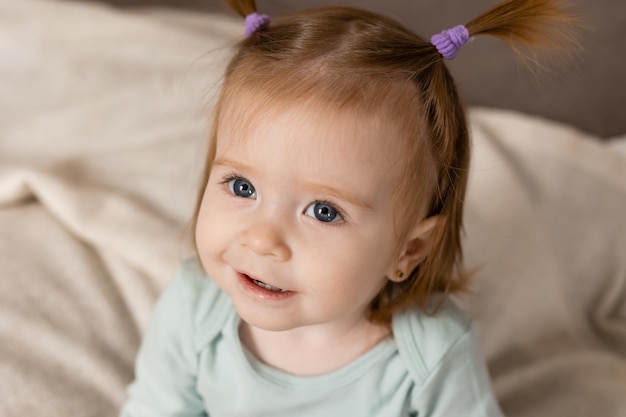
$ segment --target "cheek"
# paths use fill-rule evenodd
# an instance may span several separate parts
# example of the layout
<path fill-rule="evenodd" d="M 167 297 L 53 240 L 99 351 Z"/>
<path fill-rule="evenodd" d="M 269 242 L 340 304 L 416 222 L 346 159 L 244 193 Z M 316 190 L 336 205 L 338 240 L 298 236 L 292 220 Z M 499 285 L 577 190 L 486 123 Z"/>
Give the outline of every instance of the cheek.
<path fill-rule="evenodd" d="M 224 235 L 225 230 L 221 230 L 224 226 L 224 221 L 216 221 L 220 216 L 217 215 L 217 209 L 211 201 L 215 200 L 205 195 L 202 202 L 198 215 L 195 232 L 196 244 L 200 255 L 210 253 L 214 251 L 220 237 Z"/>
<path fill-rule="evenodd" d="M 195 238 L 197 250 L 200 255 L 207 253 L 208 246 L 210 243 L 209 235 L 210 225 L 207 217 L 205 208 L 201 208 L 198 214 L 198 216 L 196 223 L 195 234 Z"/>
<path fill-rule="evenodd" d="M 355 234 L 350 233 L 340 236 L 335 236 L 331 239 L 327 238 L 323 244 L 307 247 L 308 251 L 316 254 L 308 260 L 312 266 L 318 270 L 323 270 L 335 276 L 354 277 L 354 280 L 374 282 L 380 279 L 382 283 L 394 259 L 393 253 L 395 241 L 385 234 L 378 230 L 372 230 L 366 234 L 361 233 Z"/>

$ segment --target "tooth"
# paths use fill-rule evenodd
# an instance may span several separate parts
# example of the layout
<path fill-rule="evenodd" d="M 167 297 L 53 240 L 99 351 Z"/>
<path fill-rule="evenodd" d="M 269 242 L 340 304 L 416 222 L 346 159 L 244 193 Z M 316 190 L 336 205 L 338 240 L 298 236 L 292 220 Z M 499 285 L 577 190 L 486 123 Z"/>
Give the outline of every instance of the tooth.
<path fill-rule="evenodd" d="M 270 291 L 279 292 L 286 292 L 288 291 L 275 287 L 274 287 L 261 281 L 252 279 L 254 280 L 252 281 L 258 286 Z"/>

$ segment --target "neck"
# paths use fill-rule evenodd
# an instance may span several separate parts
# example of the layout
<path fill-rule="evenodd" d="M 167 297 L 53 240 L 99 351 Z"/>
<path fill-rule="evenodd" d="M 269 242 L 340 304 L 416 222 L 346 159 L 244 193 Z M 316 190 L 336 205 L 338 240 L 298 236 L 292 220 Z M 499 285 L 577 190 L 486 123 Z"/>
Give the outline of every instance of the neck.
<path fill-rule="evenodd" d="M 242 342 L 259 360 L 272 367 L 285 372 L 296 375 L 321 375 L 337 370 L 357 359 L 389 336 L 391 332 L 389 325 L 375 324 L 368 321 L 363 322 L 347 331 L 330 332 L 318 326 L 307 326 L 286 331 L 269 331 L 255 327 L 243 321 L 240 327 L 240 337 Z"/>

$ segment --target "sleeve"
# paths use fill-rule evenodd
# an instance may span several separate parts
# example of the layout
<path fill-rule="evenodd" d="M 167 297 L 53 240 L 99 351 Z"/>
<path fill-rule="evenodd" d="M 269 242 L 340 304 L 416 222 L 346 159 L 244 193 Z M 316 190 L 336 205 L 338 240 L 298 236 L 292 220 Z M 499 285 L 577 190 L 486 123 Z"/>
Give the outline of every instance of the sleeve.
<path fill-rule="evenodd" d="M 419 417 L 503 417 L 494 395 L 485 362 L 475 341 L 475 330 L 473 326 L 458 339 L 433 370 L 421 388 L 417 388 L 411 401 L 414 410 L 418 410 Z"/>
<path fill-rule="evenodd" d="M 179 417 L 206 416 L 202 400 L 196 390 L 197 368 L 197 356 L 194 341 L 192 314 L 193 304 L 193 278 L 185 276 L 185 268 L 183 267 L 159 299 L 143 340 L 137 357 L 135 369 L 135 379 L 128 389 L 128 399 L 121 411 L 120 417 Z"/>

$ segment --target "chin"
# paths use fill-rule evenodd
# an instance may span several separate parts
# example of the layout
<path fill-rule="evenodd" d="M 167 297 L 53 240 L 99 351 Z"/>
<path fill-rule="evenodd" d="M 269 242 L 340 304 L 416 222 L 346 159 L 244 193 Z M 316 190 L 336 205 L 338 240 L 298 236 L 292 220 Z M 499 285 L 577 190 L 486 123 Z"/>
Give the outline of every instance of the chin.
<path fill-rule="evenodd" d="M 242 321 L 246 322 L 249 325 L 262 330 L 275 332 L 286 331 L 302 326 L 304 324 L 298 323 L 291 318 L 286 318 L 284 314 L 278 313 L 273 314 L 269 313 L 263 313 L 248 311 L 245 309 L 240 309 L 235 306 L 235 308 Z M 276 317 L 280 315 L 281 317 Z"/>

